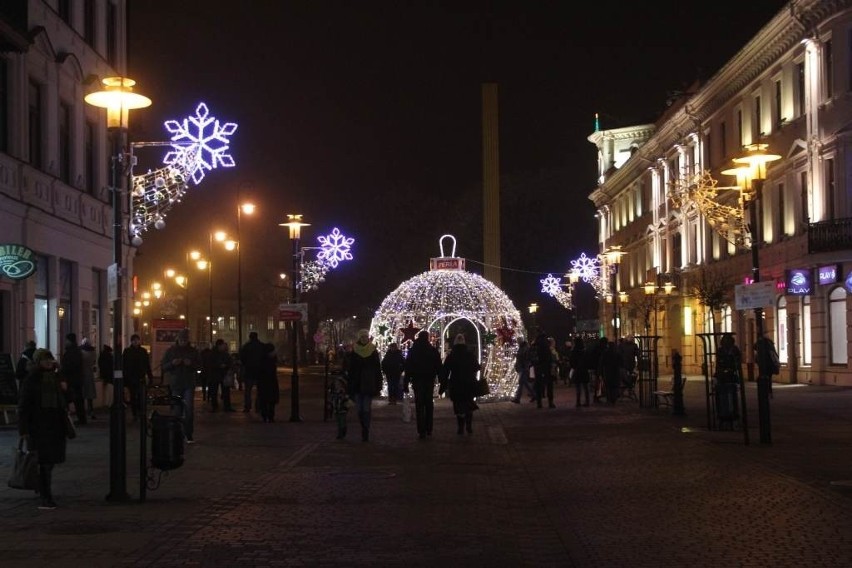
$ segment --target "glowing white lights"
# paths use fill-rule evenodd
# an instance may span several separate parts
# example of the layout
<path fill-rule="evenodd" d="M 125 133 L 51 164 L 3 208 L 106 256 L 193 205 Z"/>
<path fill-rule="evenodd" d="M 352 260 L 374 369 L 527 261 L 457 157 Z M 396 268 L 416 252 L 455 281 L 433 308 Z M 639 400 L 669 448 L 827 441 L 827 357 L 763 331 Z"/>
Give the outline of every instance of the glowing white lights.
<path fill-rule="evenodd" d="M 239 126 L 232 122 L 221 123 L 214 117 L 210 115 L 207 105 L 203 102 L 198 104 L 195 115 L 184 118 L 182 122 L 171 120 L 165 122 L 165 127 L 172 136 L 172 150 L 167 153 L 163 160 L 164 164 L 185 164 L 188 177 L 197 185 L 203 180 L 206 172 L 221 167 L 232 167 L 236 164 L 229 152 L 230 138 Z"/>
<path fill-rule="evenodd" d="M 466 320 L 476 329 L 476 337 L 469 338 L 469 345 L 478 350 L 483 376 L 487 377 L 492 393 L 487 399 L 496 400 L 513 396 L 518 381 L 514 366 L 518 337 L 525 335 L 520 313 L 503 291 L 479 275 L 456 269 L 435 269 L 416 276 L 402 283 L 386 297 L 374 315 L 369 329 L 382 353 L 391 342 L 399 342 L 406 337 L 402 329 L 426 329 L 434 338 L 441 338 L 439 349 L 444 349 L 444 337 L 451 325 L 460 320 Z M 440 260 L 452 258 L 442 256 Z"/>
<path fill-rule="evenodd" d="M 352 255 L 350 251 L 351 246 L 354 242 L 354 238 L 349 238 L 345 236 L 335 227 L 329 235 L 317 237 L 321 248 L 316 260 L 329 264 L 331 268 L 336 268 L 340 262 L 353 259 Z"/>

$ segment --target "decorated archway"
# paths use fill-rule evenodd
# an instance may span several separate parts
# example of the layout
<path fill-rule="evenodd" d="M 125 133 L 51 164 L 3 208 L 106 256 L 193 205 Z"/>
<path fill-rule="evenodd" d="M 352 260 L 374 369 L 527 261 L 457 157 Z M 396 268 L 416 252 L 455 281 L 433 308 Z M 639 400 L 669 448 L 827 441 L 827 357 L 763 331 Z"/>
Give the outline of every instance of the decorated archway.
<path fill-rule="evenodd" d="M 433 341 L 444 357 L 456 331 L 464 334 L 468 344 L 479 357 L 483 375 L 488 381 L 492 391 L 487 400 L 499 400 L 513 396 L 517 381 L 514 363 L 519 338 L 525 335 L 520 313 L 503 291 L 481 276 L 466 271 L 464 258 L 455 257 L 455 238 L 445 234 L 439 241 L 441 256 L 430 260 L 430 270 L 405 281 L 386 297 L 373 317 L 369 330 L 382 354 L 391 342 L 396 342 L 406 351 L 420 330 L 428 330 Z M 451 240 L 453 248 L 449 256 L 444 256 L 444 240 Z"/>

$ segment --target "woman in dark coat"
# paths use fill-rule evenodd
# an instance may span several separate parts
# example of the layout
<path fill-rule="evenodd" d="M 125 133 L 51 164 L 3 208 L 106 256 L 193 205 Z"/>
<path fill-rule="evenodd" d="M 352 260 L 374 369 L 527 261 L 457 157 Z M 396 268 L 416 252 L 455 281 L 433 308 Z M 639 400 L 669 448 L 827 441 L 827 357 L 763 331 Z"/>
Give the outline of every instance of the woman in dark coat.
<path fill-rule="evenodd" d="M 278 360 L 275 351 L 274 345 L 267 342 L 264 346 L 266 355 L 258 382 L 257 403 L 263 422 L 274 423 L 275 407 L 280 399 L 280 393 L 277 378 L 277 366 Z"/>
<path fill-rule="evenodd" d="M 64 390 L 64 385 L 56 371 L 57 365 L 52 353 L 46 349 L 36 349 L 33 358 L 33 364 L 22 386 L 18 404 L 19 425 L 19 435 L 26 441 L 28 450 L 38 452 L 39 472 L 39 491 L 41 498 L 40 509 L 54 509 L 56 505 L 53 500 L 51 485 L 53 465 L 64 462 L 66 458 L 66 433 L 67 405 Z"/>
<path fill-rule="evenodd" d="M 474 401 L 475 393 L 476 373 L 480 370 L 480 366 L 473 353 L 468 350 L 464 334 L 458 334 L 455 339 L 453 347 L 443 362 L 440 392 L 448 391 L 453 404 L 453 409 L 457 419 L 458 428 L 456 433 L 463 434 L 465 427 L 468 433 L 472 433 L 472 421 L 473 413 L 478 407 Z"/>

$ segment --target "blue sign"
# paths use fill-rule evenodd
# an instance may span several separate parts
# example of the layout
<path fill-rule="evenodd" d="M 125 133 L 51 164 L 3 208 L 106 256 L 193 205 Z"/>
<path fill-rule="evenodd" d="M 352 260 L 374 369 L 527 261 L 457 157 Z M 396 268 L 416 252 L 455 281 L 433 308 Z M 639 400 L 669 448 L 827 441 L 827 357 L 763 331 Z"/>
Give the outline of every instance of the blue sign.
<path fill-rule="evenodd" d="M 810 269 L 791 269 L 786 272 L 785 286 L 787 295 L 792 295 L 805 296 L 813 294 L 813 289 L 812 274 Z"/>
<path fill-rule="evenodd" d="M 847 276 L 845 282 L 845 288 L 847 292 L 852 293 L 852 272 L 850 272 Z"/>
<path fill-rule="evenodd" d="M 822 266 L 817 268 L 818 274 L 818 284 L 823 285 L 837 283 L 841 272 L 839 265 L 835 264 L 834 265 Z"/>

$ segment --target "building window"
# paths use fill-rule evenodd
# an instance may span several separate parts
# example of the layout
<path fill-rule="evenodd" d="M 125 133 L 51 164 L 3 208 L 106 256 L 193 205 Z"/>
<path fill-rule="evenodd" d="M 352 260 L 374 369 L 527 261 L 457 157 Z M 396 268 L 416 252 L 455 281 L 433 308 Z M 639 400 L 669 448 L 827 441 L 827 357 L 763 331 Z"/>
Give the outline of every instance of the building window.
<path fill-rule="evenodd" d="M 681 268 L 683 264 L 682 247 L 682 236 L 680 232 L 673 234 L 672 239 L 672 249 L 671 268 Z"/>
<path fill-rule="evenodd" d="M 778 215 L 777 220 L 778 224 L 776 233 L 777 235 L 776 242 L 786 234 L 785 227 L 786 208 L 785 197 L 785 185 L 782 183 L 778 185 L 778 204 L 777 213 Z"/>
<path fill-rule="evenodd" d="M 107 5 L 106 30 L 106 57 L 108 62 L 114 67 L 116 66 L 117 50 L 117 9 L 114 3 L 108 0 Z"/>
<path fill-rule="evenodd" d="M 84 34 L 83 32 L 84 39 L 89 46 L 95 48 L 96 15 L 95 6 L 95 0 L 84 0 Z"/>
<path fill-rule="evenodd" d="M 754 99 L 754 140 L 760 140 L 763 134 L 762 129 L 762 118 L 761 97 L 757 95 Z"/>
<path fill-rule="evenodd" d="M 800 174 L 800 194 L 802 214 L 802 220 L 805 224 L 809 222 L 809 210 L 808 187 L 808 182 L 807 171 L 802 171 Z"/>
<path fill-rule="evenodd" d="M 60 294 L 59 301 L 59 328 L 60 338 L 64 338 L 66 334 L 75 330 L 75 320 L 77 315 L 72 308 L 73 304 L 72 301 L 74 286 L 74 271 L 72 262 L 64 259 L 60 259 L 59 264 L 59 290 Z"/>
<path fill-rule="evenodd" d="M 847 307 L 847 294 L 844 288 L 840 287 L 836 287 L 829 293 L 829 326 L 830 364 L 839 365 L 846 365 L 848 360 L 847 327 L 846 317 Z"/>
<path fill-rule="evenodd" d="M 229 316 L 228 321 L 228 327 L 229 331 L 236 331 L 237 327 L 236 317 L 234 316 Z"/>
<path fill-rule="evenodd" d="M 805 103 L 806 105 L 805 72 L 805 66 L 804 62 L 796 63 L 796 70 L 795 68 L 797 89 L 796 95 L 797 99 L 797 116 L 801 116 L 805 114 L 806 110 Z"/>
<path fill-rule="evenodd" d="M 51 344 L 49 340 L 50 334 L 50 318 L 48 317 L 49 297 L 49 275 L 50 277 L 48 257 L 42 255 L 36 255 L 36 262 L 37 266 L 35 274 L 34 309 L 34 339 L 37 345 L 43 347 L 47 347 Z"/>
<path fill-rule="evenodd" d="M 721 121 L 720 128 L 720 152 L 723 160 L 727 157 L 727 148 L 726 144 L 727 132 L 726 123 Z"/>
<path fill-rule="evenodd" d="M 730 305 L 726 305 L 721 308 L 721 332 L 726 333 L 732 333 L 732 309 Z"/>
<path fill-rule="evenodd" d="M 37 169 L 41 169 L 42 165 L 42 152 L 43 148 L 42 135 L 42 109 L 41 98 L 42 86 L 34 81 L 30 81 L 28 95 L 28 124 L 29 146 L 29 163 Z"/>
<path fill-rule="evenodd" d="M 286 328 L 286 321 L 282 320 L 279 320 L 278 323 L 278 329 L 281 330 L 285 330 Z"/>
<path fill-rule="evenodd" d="M 100 336 L 99 332 L 100 328 L 101 304 L 102 294 L 102 285 L 103 271 L 96 269 L 92 269 L 92 286 L 91 309 L 90 322 L 92 331 L 90 336 L 96 346 L 100 346 Z"/>
<path fill-rule="evenodd" d="M 9 75 L 8 60 L 0 55 L 0 152 L 8 152 L 9 130 L 8 116 L 9 98 L 8 75 Z"/>
<path fill-rule="evenodd" d="M 94 146 L 94 138 L 95 126 L 87 120 L 84 126 L 84 137 L 85 185 L 86 191 L 91 194 L 95 194 L 95 169 Z"/>
<path fill-rule="evenodd" d="M 831 220 L 835 219 L 835 209 L 836 193 L 834 167 L 833 168 L 834 160 L 832 159 L 825 159 L 825 166 L 826 194 L 826 219 Z"/>
<path fill-rule="evenodd" d="M 738 145 L 741 147 L 745 145 L 744 137 L 743 118 L 743 114 L 741 109 L 737 109 L 737 135 Z"/>
<path fill-rule="evenodd" d="M 57 12 L 62 21 L 67 24 L 71 25 L 71 0 L 58 0 Z"/>
<path fill-rule="evenodd" d="M 271 331 L 275 329 L 274 320 L 273 316 L 268 316 L 267 321 L 267 330 Z"/>
<path fill-rule="evenodd" d="M 715 164 L 713 163 L 712 142 L 712 137 L 709 131 L 705 137 L 705 142 L 704 146 L 706 149 L 706 155 L 705 157 L 707 166 L 712 168 Z"/>
<path fill-rule="evenodd" d="M 781 126 L 782 120 L 782 84 L 781 80 L 776 80 L 774 83 L 774 99 L 775 97 L 774 106 L 774 114 L 775 112 L 774 121 L 777 128 Z"/>
<path fill-rule="evenodd" d="M 800 317 L 800 336 L 802 365 L 812 365 L 812 359 L 811 306 L 811 296 L 802 296 L 802 307 Z"/>
<path fill-rule="evenodd" d="M 827 39 L 823 45 L 823 68 L 825 84 L 825 101 L 833 97 L 833 54 L 832 39 Z"/>
<path fill-rule="evenodd" d="M 71 129 L 71 107 L 62 101 L 59 106 L 58 126 L 59 128 L 59 177 L 64 183 L 69 184 L 71 179 L 70 164 L 71 160 L 70 151 L 71 141 L 70 143 Z"/>
<path fill-rule="evenodd" d="M 780 362 L 786 364 L 788 361 L 787 338 L 787 302 L 786 297 L 782 296 L 778 300 L 776 306 L 776 344 Z"/>

